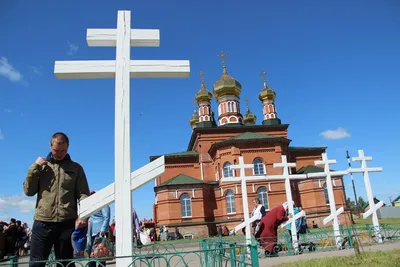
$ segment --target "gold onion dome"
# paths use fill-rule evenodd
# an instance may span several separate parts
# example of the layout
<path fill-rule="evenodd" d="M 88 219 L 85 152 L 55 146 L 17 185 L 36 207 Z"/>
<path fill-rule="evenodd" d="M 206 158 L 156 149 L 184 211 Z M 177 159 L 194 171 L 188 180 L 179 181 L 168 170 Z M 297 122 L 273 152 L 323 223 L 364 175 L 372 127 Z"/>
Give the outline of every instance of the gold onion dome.
<path fill-rule="evenodd" d="M 194 112 L 192 116 L 191 115 L 189 122 L 191 126 L 192 124 L 192 126 L 198 123 L 199 121 L 199 115 L 197 111 L 198 110 L 194 110 Z"/>
<path fill-rule="evenodd" d="M 248 103 L 247 104 L 247 111 L 245 115 L 243 116 L 243 120 L 245 124 L 255 124 L 256 122 L 257 117 L 251 112 L 249 108 Z M 247 98 L 246 101 L 247 102 L 248 102 Z"/>
<path fill-rule="evenodd" d="M 214 91 L 214 95 L 217 99 L 226 95 L 234 95 L 238 97 L 239 97 L 241 92 L 242 88 L 241 84 L 227 73 L 226 66 L 223 66 L 223 73 L 220 79 L 215 82 L 213 90 Z"/>
<path fill-rule="evenodd" d="M 262 101 L 269 100 L 275 100 L 276 96 L 276 93 L 270 88 L 268 86 L 266 82 L 266 75 L 264 71 L 260 73 L 263 76 L 264 80 L 264 86 L 259 95 L 259 99 Z"/>
<path fill-rule="evenodd" d="M 256 122 L 256 116 L 248 109 L 246 113 L 243 118 L 244 123 L 253 124 Z"/>
<path fill-rule="evenodd" d="M 241 84 L 239 82 L 229 75 L 226 69 L 226 63 L 225 59 L 228 55 L 222 51 L 221 52 L 218 56 L 218 57 L 222 58 L 223 73 L 220 79 L 215 82 L 213 88 L 214 96 L 218 99 L 224 96 L 229 95 L 234 95 L 238 97 L 240 95 L 242 88 Z"/>
<path fill-rule="evenodd" d="M 205 82 L 203 81 L 202 81 L 200 90 L 197 92 L 195 98 L 198 103 L 203 102 L 211 102 L 212 98 L 212 93 L 207 90 L 205 86 Z"/>

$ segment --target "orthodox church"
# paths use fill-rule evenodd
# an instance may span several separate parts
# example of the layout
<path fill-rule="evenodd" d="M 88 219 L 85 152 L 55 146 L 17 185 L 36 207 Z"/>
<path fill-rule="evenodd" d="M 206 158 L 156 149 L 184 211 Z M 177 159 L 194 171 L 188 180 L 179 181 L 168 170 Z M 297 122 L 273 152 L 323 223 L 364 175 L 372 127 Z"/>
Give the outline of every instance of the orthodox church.
<path fill-rule="evenodd" d="M 325 152 L 326 147 L 298 147 L 290 146 L 291 141 L 288 137 L 289 124 L 281 123 L 275 104 L 276 92 L 267 85 L 264 71 L 264 84 L 259 94 L 263 116 L 262 124 L 256 124 L 256 117 L 247 107 L 243 116 L 240 103 L 241 84 L 229 74 L 224 61 L 222 75 L 214 84 L 212 94 L 206 87 L 203 79 L 195 98 L 198 105 L 189 121 L 192 131 L 187 151 L 165 154 L 165 173 L 155 180 L 155 201 L 153 215 L 157 225 L 165 225 L 170 228 L 179 227 L 181 234 L 196 237 L 204 237 L 216 234 L 218 225 L 226 225 L 230 231 L 244 218 L 240 182 L 221 182 L 220 177 L 234 177 L 239 175 L 239 171 L 228 167 L 237 164 L 239 156 L 243 156 L 246 164 L 253 164 L 255 168 L 246 170 L 246 176 L 268 174 L 282 174 L 282 168 L 274 168 L 272 164 L 281 162 L 281 155 L 286 155 L 289 162 L 295 162 L 296 166 L 291 173 L 307 174 L 324 170 L 315 166 L 313 161 L 321 159 L 321 153 Z M 309 178 L 291 182 L 294 203 L 305 210 L 309 227 L 314 223 L 322 227 L 322 219 L 330 214 L 328 195 L 324 179 Z M 286 201 L 284 180 L 265 181 L 247 182 L 249 210 L 252 211 L 252 199 L 258 198 L 268 211 Z M 342 177 L 334 177 L 333 182 L 336 205 L 346 207 L 346 199 Z M 350 223 L 347 210 L 339 217 L 342 224 Z M 210 106 L 214 97 L 217 102 L 218 112 L 217 117 Z M 150 161 L 156 160 L 159 156 L 150 156 Z"/>

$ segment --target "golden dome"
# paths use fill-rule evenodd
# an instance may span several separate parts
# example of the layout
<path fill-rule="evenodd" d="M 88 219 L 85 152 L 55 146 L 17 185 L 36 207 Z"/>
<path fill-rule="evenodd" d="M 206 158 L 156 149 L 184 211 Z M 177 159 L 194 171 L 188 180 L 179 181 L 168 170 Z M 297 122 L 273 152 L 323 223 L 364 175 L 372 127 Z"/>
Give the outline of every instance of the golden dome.
<path fill-rule="evenodd" d="M 246 101 L 247 111 L 245 115 L 243 117 L 243 122 L 246 124 L 250 125 L 254 125 L 256 123 L 256 119 L 257 117 L 250 111 L 248 102 L 248 98 L 246 98 L 245 101 Z"/>
<path fill-rule="evenodd" d="M 192 126 L 196 125 L 199 121 L 199 115 L 197 111 L 198 110 L 194 110 L 194 112 L 192 116 L 190 118 L 189 122 L 191 126 Z"/>
<path fill-rule="evenodd" d="M 197 92 L 195 98 L 198 103 L 203 102 L 211 102 L 212 98 L 212 93 L 210 92 L 206 89 L 204 81 L 202 81 L 200 90 Z"/>
<path fill-rule="evenodd" d="M 246 124 L 248 124 L 252 125 L 256 123 L 256 116 L 249 110 L 251 109 L 247 109 L 247 111 L 243 118 L 243 122 Z"/>
<path fill-rule="evenodd" d="M 227 73 L 226 66 L 223 66 L 223 73 L 220 79 L 215 82 L 213 90 L 214 91 L 214 95 L 217 99 L 222 97 L 226 95 L 234 95 L 238 97 L 240 95 L 242 88 L 241 84 Z"/>
<path fill-rule="evenodd" d="M 266 74 L 263 70 L 261 73 L 262 77 L 263 75 L 264 82 L 264 86 L 259 95 L 259 99 L 262 101 L 269 100 L 275 100 L 276 96 L 276 93 L 270 88 L 268 86 L 266 82 Z"/>

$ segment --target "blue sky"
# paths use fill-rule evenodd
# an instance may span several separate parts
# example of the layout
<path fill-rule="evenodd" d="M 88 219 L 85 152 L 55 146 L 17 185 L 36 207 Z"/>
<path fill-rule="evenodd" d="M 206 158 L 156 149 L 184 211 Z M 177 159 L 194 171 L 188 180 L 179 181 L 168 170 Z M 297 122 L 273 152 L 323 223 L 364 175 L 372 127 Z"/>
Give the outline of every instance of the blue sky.
<path fill-rule="evenodd" d="M 29 166 L 39 156 L 45 156 L 49 151 L 49 138 L 55 131 L 64 131 L 71 137 L 70 155 L 84 166 L 91 189 L 99 190 L 114 180 L 114 80 L 57 80 L 53 73 L 54 60 L 98 60 L 115 59 L 115 49 L 110 47 L 87 47 L 86 40 L 86 28 L 116 28 L 117 10 L 132 10 L 132 28 L 146 29 L 160 29 L 161 46 L 157 48 L 132 48 L 132 59 L 190 59 L 192 73 L 188 79 L 136 79 L 131 81 L 131 122 L 132 168 L 136 169 L 149 162 L 149 156 L 186 150 L 191 132 L 188 120 L 192 114 L 194 93 L 200 88 L 199 71 L 204 71 L 206 84 L 210 90 L 221 74 L 221 64 L 217 55 L 222 49 L 230 55 L 227 60 L 228 72 L 242 83 L 242 99 L 249 98 L 250 108 L 258 117 L 257 123 L 261 123 L 262 111 L 258 95 L 262 87 L 261 69 L 267 71 L 268 83 L 277 93 L 276 105 L 282 122 L 290 124 L 289 137 L 295 146 L 328 146 L 328 156 L 338 161 L 335 169 L 347 168 L 346 149 L 355 157 L 358 149 L 364 149 L 366 154 L 373 157 L 372 166 L 385 168 L 383 173 L 371 175 L 375 195 L 385 201 L 400 194 L 399 181 L 396 170 L 399 148 L 398 91 L 400 64 L 400 4 L 396 1 L 251 1 L 204 1 L 197 3 L 190 1 L 106 1 L 5 1 L 0 2 L 0 20 L 2 40 L 0 48 L 0 176 L 2 185 L 0 189 L 0 220 L 15 217 L 31 223 L 33 214 L 32 209 L 36 199 L 22 196 L 22 184 Z M 152 217 L 153 189 L 154 181 L 133 193 L 133 200 L 140 217 Z M 366 196 L 361 175 L 356 175 L 357 193 Z M 346 176 L 345 180 L 348 196 L 352 197 L 350 177 Z"/>

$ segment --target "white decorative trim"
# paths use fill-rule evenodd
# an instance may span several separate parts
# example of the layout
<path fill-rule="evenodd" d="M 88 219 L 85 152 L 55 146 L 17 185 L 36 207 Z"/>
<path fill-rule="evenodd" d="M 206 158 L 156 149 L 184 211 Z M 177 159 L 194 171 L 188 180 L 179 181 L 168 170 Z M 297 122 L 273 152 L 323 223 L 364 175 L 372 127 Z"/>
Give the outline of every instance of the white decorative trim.
<path fill-rule="evenodd" d="M 178 199 L 178 189 L 177 191 L 176 189 L 175 194 L 176 199 Z"/>
<path fill-rule="evenodd" d="M 192 197 L 195 198 L 195 189 L 192 189 Z"/>
<path fill-rule="evenodd" d="M 238 194 L 238 185 L 236 183 L 235 188 L 236 194 Z"/>
<path fill-rule="evenodd" d="M 272 184 L 268 183 L 268 191 L 271 192 L 272 190 L 271 185 Z M 268 197 L 268 194 L 267 195 Z M 268 204 L 269 206 L 269 203 Z"/>
<path fill-rule="evenodd" d="M 252 188 L 253 194 L 255 191 L 255 186 L 256 185 L 252 184 Z"/>

